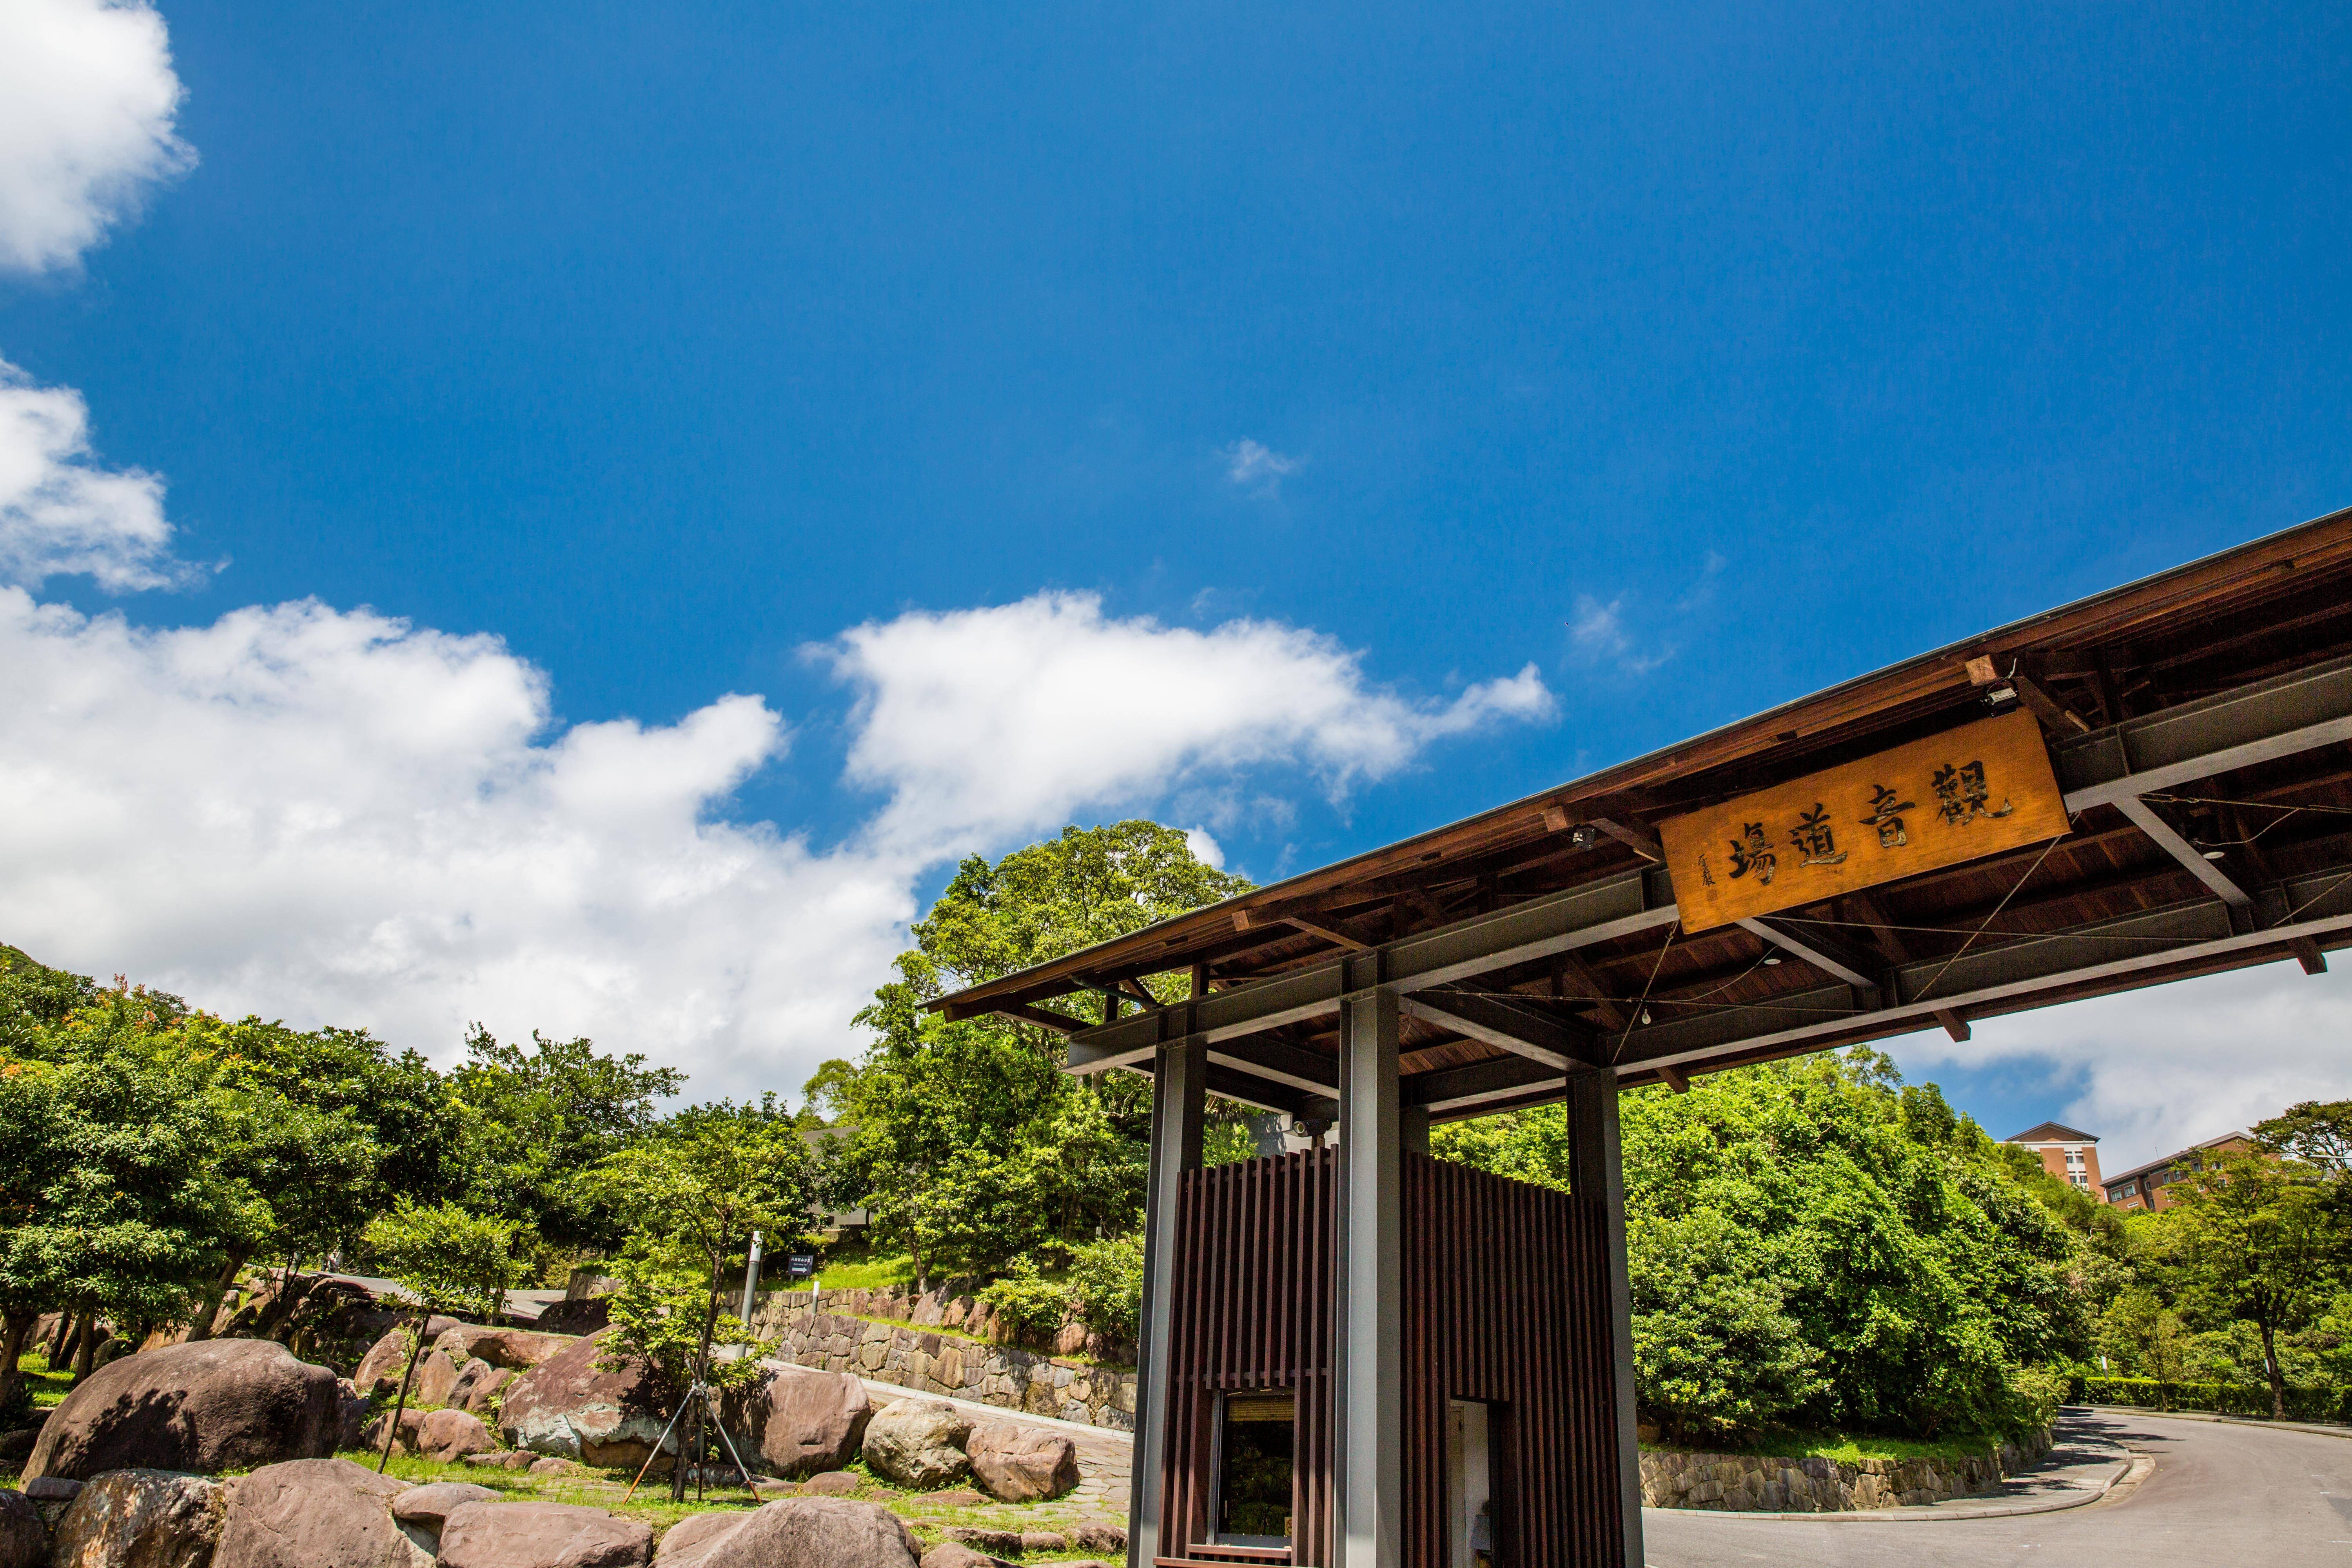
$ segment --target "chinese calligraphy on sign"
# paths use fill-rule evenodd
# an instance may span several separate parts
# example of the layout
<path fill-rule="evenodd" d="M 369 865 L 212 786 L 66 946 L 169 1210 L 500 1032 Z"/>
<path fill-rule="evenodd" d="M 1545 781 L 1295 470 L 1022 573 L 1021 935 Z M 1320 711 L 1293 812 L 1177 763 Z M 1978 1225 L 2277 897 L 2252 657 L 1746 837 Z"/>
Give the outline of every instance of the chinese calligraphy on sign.
<path fill-rule="evenodd" d="M 1659 826 L 1686 931 L 1699 931 L 2044 840 L 2067 831 L 2063 803 L 2039 727 L 2030 714 L 2011 712 L 1668 820 Z"/>

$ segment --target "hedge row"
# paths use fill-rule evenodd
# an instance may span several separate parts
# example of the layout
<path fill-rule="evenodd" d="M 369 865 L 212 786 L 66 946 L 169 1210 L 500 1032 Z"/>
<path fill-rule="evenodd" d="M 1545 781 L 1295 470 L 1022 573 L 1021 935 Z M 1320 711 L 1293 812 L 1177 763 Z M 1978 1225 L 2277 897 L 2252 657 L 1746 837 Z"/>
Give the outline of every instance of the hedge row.
<path fill-rule="evenodd" d="M 2075 1376 L 2069 1392 L 2069 1403 L 2096 1405 L 2124 1405 L 2268 1418 L 2273 1411 L 2270 1389 L 2260 1384 L 2203 1383 L 2161 1383 L 2151 1378 Z M 2285 1415 L 2291 1420 L 2352 1422 L 2352 1386 L 2290 1387 L 2284 1391 Z"/>

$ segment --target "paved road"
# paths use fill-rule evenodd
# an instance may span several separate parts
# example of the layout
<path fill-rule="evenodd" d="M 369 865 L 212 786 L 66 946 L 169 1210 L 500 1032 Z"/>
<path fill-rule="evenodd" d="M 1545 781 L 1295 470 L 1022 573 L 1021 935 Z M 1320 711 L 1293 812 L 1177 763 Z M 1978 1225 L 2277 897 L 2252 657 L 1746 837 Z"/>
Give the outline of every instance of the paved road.
<path fill-rule="evenodd" d="M 1743 1568 L 1749 1564 L 1837 1568 L 1979 1568 L 1982 1565 L 2112 1563 L 2141 1568 L 2303 1568 L 2306 1564 L 2352 1563 L 2352 1437 L 2106 1411 L 2068 1418 L 2074 1429 L 2102 1435 L 2155 1460 L 2155 1469 L 2126 1495 L 2063 1511 L 1991 1520 L 1950 1519 L 1886 1521 L 1712 1518 L 1702 1512 L 1644 1510 L 1650 1568 Z"/>

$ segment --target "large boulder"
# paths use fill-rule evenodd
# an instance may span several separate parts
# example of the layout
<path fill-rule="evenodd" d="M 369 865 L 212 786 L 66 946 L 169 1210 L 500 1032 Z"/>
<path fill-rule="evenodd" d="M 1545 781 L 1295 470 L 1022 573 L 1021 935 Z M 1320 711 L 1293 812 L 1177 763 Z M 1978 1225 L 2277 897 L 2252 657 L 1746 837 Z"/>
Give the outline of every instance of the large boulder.
<path fill-rule="evenodd" d="M 47 1531 L 34 1505 L 16 1490 L 0 1489 L 0 1568 L 44 1568 L 47 1559 Z"/>
<path fill-rule="evenodd" d="M 1106 1554 L 1125 1555 L 1128 1544 L 1127 1531 L 1123 1526 L 1099 1521 L 1086 1521 L 1078 1524 L 1070 1533 L 1077 1549 Z"/>
<path fill-rule="evenodd" d="M 574 1342 L 507 1387 L 499 1403 L 499 1430 L 508 1446 L 604 1467 L 640 1466 L 652 1456 L 668 1425 L 668 1413 L 658 1397 L 659 1381 L 656 1368 L 641 1358 L 628 1357 L 615 1372 L 597 1365 L 607 1343 L 602 1335 Z M 674 1451 L 675 1438 L 663 1447 Z"/>
<path fill-rule="evenodd" d="M 445 1402 L 450 1405 L 479 1415 L 491 1410 L 500 1391 L 517 1376 L 515 1372 L 477 1358 L 465 1363 Z"/>
<path fill-rule="evenodd" d="M 550 1304 L 535 1321 L 540 1332 L 562 1335 L 580 1335 L 592 1334 L 609 1327 L 611 1301 L 602 1297 L 564 1300 Z"/>
<path fill-rule="evenodd" d="M 1049 1428 L 992 1420 L 972 1427 L 963 1446 L 973 1474 L 982 1488 L 1001 1501 L 1025 1502 L 1057 1498 L 1076 1489 L 1081 1479 L 1076 1447 L 1069 1437 Z"/>
<path fill-rule="evenodd" d="M 970 1432 L 970 1420 L 943 1400 L 904 1399 L 887 1405 L 869 1421 L 861 1447 L 868 1466 L 877 1474 L 915 1489 L 932 1489 L 970 1473 L 970 1464 L 961 1447 Z"/>
<path fill-rule="evenodd" d="M 362 1394 L 394 1394 L 411 1350 L 411 1321 L 388 1330 L 369 1347 L 360 1363 L 352 1379 Z M 455 1319 L 436 1314 L 425 1325 L 425 1344 L 429 1347 L 439 1334 L 458 1324 Z"/>
<path fill-rule="evenodd" d="M 465 1505 L 475 1502 L 498 1500 L 500 1494 L 490 1489 L 470 1483 L 439 1482 L 411 1487 L 392 1498 L 391 1515 L 396 1521 L 423 1528 L 437 1537 L 449 1513 Z"/>
<path fill-rule="evenodd" d="M 652 1531 L 639 1521 L 619 1518 L 599 1509 L 554 1503 L 484 1501 L 453 1510 L 443 1525 L 437 1560 L 440 1568 L 644 1568 L 652 1555 Z"/>
<path fill-rule="evenodd" d="M 163 1348 L 119 1361 L 94 1373 L 52 1413 L 23 1471 L 26 1479 L 46 1475 L 87 1479 L 106 1471 L 138 1468 L 206 1473 L 332 1455 L 341 1431 L 338 1380 L 329 1368 L 299 1362 L 281 1345 L 263 1341 L 210 1341 Z"/>
<path fill-rule="evenodd" d="M 404 1530 L 386 1509 L 392 1499 L 416 1489 L 348 1460 L 331 1458 L 295 1461 L 263 1467 L 229 1486 L 227 1511 L 211 1568 L 430 1568 L 433 1559 L 430 1531 Z"/>
<path fill-rule="evenodd" d="M 457 1463 L 470 1455 L 490 1451 L 498 1447 L 494 1437 L 480 1418 L 464 1411 L 446 1408 L 429 1412 L 419 1426 L 415 1449 L 422 1458 L 444 1463 Z"/>
<path fill-rule="evenodd" d="M 1015 1568 L 1007 1560 L 987 1554 L 960 1542 L 947 1541 L 934 1547 L 922 1557 L 920 1568 Z"/>
<path fill-rule="evenodd" d="M 543 1363 L 573 1342 L 570 1338 L 551 1333 L 459 1323 L 444 1330 L 432 1342 L 432 1347 L 462 1367 L 467 1361 L 478 1359 L 495 1367 L 519 1372 L 528 1371 Z"/>
<path fill-rule="evenodd" d="M 337 1432 L 336 1447 L 338 1451 L 362 1446 L 363 1433 L 368 1418 L 369 1406 L 365 1399 L 358 1394 L 350 1380 L 337 1379 Z"/>
<path fill-rule="evenodd" d="M 424 1357 L 417 1364 L 408 1393 L 408 1403 L 430 1406 L 446 1404 L 460 1374 L 460 1365 L 445 1352 L 435 1351 Z"/>
<path fill-rule="evenodd" d="M 902 1521 L 879 1505 L 831 1498 L 795 1498 L 771 1502 L 751 1513 L 696 1515 L 672 1527 L 656 1561 L 661 1568 L 918 1568 L 922 1556 L 919 1542 Z"/>
<path fill-rule="evenodd" d="M 848 1373 L 813 1371 L 772 1362 L 762 1363 L 762 1381 L 737 1403 L 742 1428 L 774 1475 L 793 1479 L 838 1469 L 856 1458 L 874 1410 L 861 1380 Z"/>
<path fill-rule="evenodd" d="M 53 1568 L 212 1568 L 227 1504 L 220 1483 L 197 1476 L 146 1468 L 127 1468 L 110 1471 L 86 1483 L 54 1527 L 49 1551 Z"/>

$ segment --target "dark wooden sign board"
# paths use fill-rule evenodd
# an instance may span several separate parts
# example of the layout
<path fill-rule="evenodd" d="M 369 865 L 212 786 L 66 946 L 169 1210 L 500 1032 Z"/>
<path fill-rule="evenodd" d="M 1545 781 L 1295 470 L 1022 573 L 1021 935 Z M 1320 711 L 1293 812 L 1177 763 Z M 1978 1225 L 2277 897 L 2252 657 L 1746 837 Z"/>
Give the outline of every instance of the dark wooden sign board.
<path fill-rule="evenodd" d="M 2062 796 L 2037 721 L 2022 711 L 1985 720 L 1665 821 L 1659 826 L 1685 931 L 1698 931 L 2059 837 L 2069 829 Z"/>

